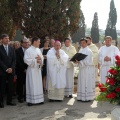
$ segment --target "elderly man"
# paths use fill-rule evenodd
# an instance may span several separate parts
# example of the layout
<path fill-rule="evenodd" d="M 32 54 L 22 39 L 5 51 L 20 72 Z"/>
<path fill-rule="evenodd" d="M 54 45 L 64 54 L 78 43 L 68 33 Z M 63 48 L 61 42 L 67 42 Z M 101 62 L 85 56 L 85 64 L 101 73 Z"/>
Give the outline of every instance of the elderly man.
<path fill-rule="evenodd" d="M 66 79 L 67 79 L 66 82 L 65 92 L 65 96 L 67 96 L 71 98 L 72 96 L 74 84 L 74 66 L 72 62 L 68 61 L 67 66 Z M 65 43 L 65 47 L 64 45 L 61 49 L 65 51 L 65 53 L 69 56 L 69 60 L 76 54 L 76 50 L 74 46 L 71 45 L 71 40 L 69 38 L 65 38 L 64 43 Z"/>
<path fill-rule="evenodd" d="M 40 39 L 37 37 L 33 37 L 31 43 L 32 44 L 31 47 L 30 47 L 25 51 L 24 60 L 24 61 L 28 66 L 26 73 L 26 101 L 28 104 L 28 106 L 32 106 L 34 104 L 43 104 L 44 100 L 43 91 L 42 80 L 41 71 L 41 67 L 43 63 L 43 56 L 39 48 L 40 43 Z"/>
<path fill-rule="evenodd" d="M 48 81 L 48 97 L 50 100 L 51 101 L 57 100 L 58 101 L 62 101 L 64 97 L 64 89 L 66 86 L 66 72 L 67 66 L 68 56 L 64 51 L 60 49 L 61 47 L 61 43 L 58 41 L 56 41 L 54 45 L 54 48 L 52 48 L 48 51 L 47 56 L 48 73 L 49 78 L 50 77 Z"/>
<path fill-rule="evenodd" d="M 98 82 L 98 51 L 99 53 L 97 46 L 96 45 L 92 43 L 92 41 L 91 37 L 86 37 L 88 46 L 91 50 L 93 54 L 93 65 L 95 69 L 95 74 L 96 82 Z"/>
<path fill-rule="evenodd" d="M 17 88 L 18 100 L 21 104 L 25 99 L 25 97 L 26 93 L 25 95 L 26 83 L 26 70 L 28 65 L 24 63 L 24 59 L 23 61 L 25 51 L 28 49 L 29 45 L 29 40 L 28 40 L 24 38 L 25 39 L 21 40 L 21 47 L 19 48 L 15 51 L 16 53 L 16 67 L 17 81 Z"/>
<path fill-rule="evenodd" d="M 106 77 L 108 73 L 107 72 L 110 68 L 110 67 L 115 65 L 115 56 L 118 55 L 119 55 L 119 49 L 115 46 L 114 46 L 110 43 L 112 43 L 112 37 L 108 36 L 106 36 L 105 39 L 105 45 L 100 48 L 99 53 L 99 59 L 100 73 L 100 79 L 101 83 L 105 83 L 106 81 Z"/>

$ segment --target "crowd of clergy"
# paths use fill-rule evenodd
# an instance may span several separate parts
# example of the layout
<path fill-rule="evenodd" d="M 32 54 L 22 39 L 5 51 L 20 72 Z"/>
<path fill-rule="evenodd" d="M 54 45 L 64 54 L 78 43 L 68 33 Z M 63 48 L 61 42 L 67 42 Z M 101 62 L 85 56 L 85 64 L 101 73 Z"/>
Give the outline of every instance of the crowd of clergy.
<path fill-rule="evenodd" d="M 95 99 L 95 84 L 98 79 L 98 73 L 100 76 L 100 82 L 105 83 L 109 68 L 115 64 L 115 56 L 120 54 L 119 50 L 116 46 L 112 45 L 112 37 L 108 36 L 105 37 L 104 44 L 100 49 L 94 44 L 92 42 L 92 38 L 90 37 L 81 38 L 79 41 L 80 46 L 79 51 L 76 51 L 75 47 L 73 46 L 70 38 L 64 38 L 64 45 L 58 40 L 50 39 L 46 37 L 43 42 L 40 42 L 40 38 L 36 37 L 30 38 L 32 39 L 22 38 L 21 43 L 17 42 L 13 43 L 9 41 L 9 37 L 7 34 L 3 34 L 1 37 L 2 42 L 0 46 L 0 108 L 4 108 L 5 101 L 7 105 L 13 106 L 17 105 L 13 101 L 13 95 L 17 94 L 18 103 L 22 103 L 26 101 L 28 106 L 31 106 L 37 104 L 44 104 L 44 96 L 46 95 L 50 102 L 62 102 L 65 97 L 71 98 L 74 90 L 74 68 L 79 67 L 78 77 L 77 84 L 77 100 L 83 102 L 87 102 L 91 101 Z M 87 55 L 85 59 L 78 61 L 77 59 L 74 61 L 70 61 L 71 59 L 77 52 Z"/>

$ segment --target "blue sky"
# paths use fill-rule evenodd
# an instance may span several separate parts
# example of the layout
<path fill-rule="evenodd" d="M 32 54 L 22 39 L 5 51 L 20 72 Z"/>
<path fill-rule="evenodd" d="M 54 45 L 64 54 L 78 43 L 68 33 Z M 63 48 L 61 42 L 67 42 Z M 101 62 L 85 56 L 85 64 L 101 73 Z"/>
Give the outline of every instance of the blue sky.
<path fill-rule="evenodd" d="M 82 0 L 81 4 L 81 8 L 85 17 L 85 22 L 87 26 L 87 27 L 91 27 L 94 14 L 96 12 L 98 13 L 98 17 L 99 27 L 101 29 L 105 29 L 107 24 L 108 17 L 110 9 L 110 1 L 112 0 Z M 115 5 L 117 12 L 117 17 L 118 15 L 117 19 L 117 23 L 116 26 L 117 30 L 120 30 L 120 0 L 114 0 Z"/>

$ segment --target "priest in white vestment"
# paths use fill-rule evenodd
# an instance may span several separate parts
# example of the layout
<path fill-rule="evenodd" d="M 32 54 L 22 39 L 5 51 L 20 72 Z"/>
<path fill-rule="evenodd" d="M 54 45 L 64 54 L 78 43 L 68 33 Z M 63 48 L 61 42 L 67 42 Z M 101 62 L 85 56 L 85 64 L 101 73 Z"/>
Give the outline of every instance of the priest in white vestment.
<path fill-rule="evenodd" d="M 76 54 L 76 50 L 74 46 L 72 46 L 71 41 L 69 38 L 65 38 L 64 43 L 66 44 L 60 49 L 64 50 L 65 53 L 69 56 L 69 60 L 67 64 L 66 80 L 65 95 L 66 96 L 67 96 L 71 98 L 72 96 L 73 91 L 74 87 L 74 66 L 73 62 L 70 61 L 71 58 Z"/>
<path fill-rule="evenodd" d="M 26 73 L 26 101 L 28 104 L 28 106 L 30 106 L 34 104 L 41 103 L 39 104 L 43 104 L 44 100 L 43 89 L 42 82 L 41 71 L 41 67 L 43 63 L 43 56 L 39 48 L 40 40 L 38 37 L 34 37 L 32 40 L 32 44 L 31 47 L 26 50 L 24 57 L 24 61 L 28 66 Z"/>
<path fill-rule="evenodd" d="M 95 96 L 95 74 L 93 70 L 94 70 L 92 63 L 93 64 L 92 52 L 89 48 L 87 44 L 87 40 L 84 38 L 83 37 L 80 41 L 80 42 L 82 49 L 80 49 L 79 53 L 82 53 L 87 55 L 87 57 L 83 60 L 82 60 L 78 62 L 77 60 L 79 67 L 78 81 L 77 92 L 77 100 L 86 101 L 94 100 Z"/>
<path fill-rule="evenodd" d="M 66 86 L 66 78 L 67 62 L 69 57 L 68 56 L 64 51 L 60 49 L 61 45 L 62 44 L 58 41 L 56 41 L 53 48 L 50 49 L 47 54 L 47 58 L 48 74 L 49 78 L 48 83 L 48 97 L 50 101 L 55 101 L 53 100 L 62 101 L 64 98 L 64 89 Z"/>
<path fill-rule="evenodd" d="M 93 54 L 93 65 L 95 69 L 95 77 L 96 81 L 94 82 L 98 82 L 98 51 L 99 53 L 98 47 L 94 44 L 92 42 L 92 38 L 90 37 L 86 37 L 88 46 L 91 50 Z"/>
<path fill-rule="evenodd" d="M 99 53 L 99 59 L 100 73 L 100 79 L 101 83 L 105 84 L 106 80 L 106 76 L 108 75 L 108 71 L 110 68 L 111 67 L 115 65 L 115 56 L 118 55 L 119 55 L 119 50 L 116 46 L 112 45 L 111 46 L 112 40 L 113 39 L 109 36 L 106 36 L 105 39 L 105 45 L 100 48 Z"/>

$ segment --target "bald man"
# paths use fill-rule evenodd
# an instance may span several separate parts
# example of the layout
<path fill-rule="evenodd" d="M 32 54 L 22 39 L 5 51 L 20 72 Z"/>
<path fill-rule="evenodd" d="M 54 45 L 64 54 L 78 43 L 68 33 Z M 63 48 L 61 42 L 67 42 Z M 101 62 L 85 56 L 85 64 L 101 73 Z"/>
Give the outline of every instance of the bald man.
<path fill-rule="evenodd" d="M 49 50 L 47 54 L 47 58 L 48 74 L 49 78 L 48 83 L 48 97 L 51 102 L 54 101 L 62 101 L 64 98 L 64 89 L 66 86 L 66 78 L 67 62 L 69 57 L 68 56 L 64 51 L 60 49 L 61 47 L 61 43 L 59 41 L 55 41 L 54 46 L 54 47 Z"/>

